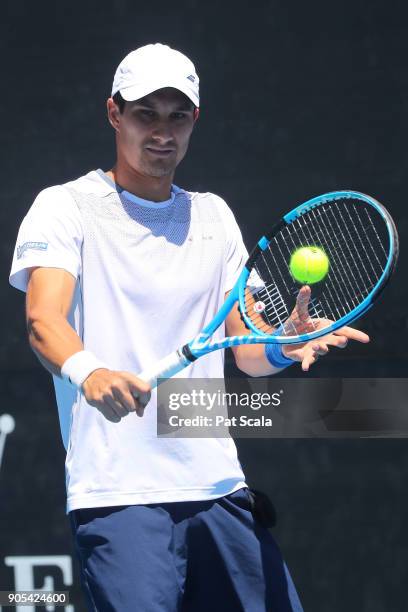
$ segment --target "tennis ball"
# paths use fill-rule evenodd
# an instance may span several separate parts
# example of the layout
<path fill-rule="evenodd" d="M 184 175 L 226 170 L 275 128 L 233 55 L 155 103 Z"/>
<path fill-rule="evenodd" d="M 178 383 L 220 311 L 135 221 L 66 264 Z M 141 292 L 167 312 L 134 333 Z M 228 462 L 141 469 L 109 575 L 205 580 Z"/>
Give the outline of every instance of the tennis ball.
<path fill-rule="evenodd" d="M 325 252 L 320 248 L 316 246 L 305 246 L 296 250 L 291 256 L 289 267 L 292 275 L 295 280 L 303 284 L 311 284 L 319 282 L 327 275 L 329 268 L 329 260 Z"/>

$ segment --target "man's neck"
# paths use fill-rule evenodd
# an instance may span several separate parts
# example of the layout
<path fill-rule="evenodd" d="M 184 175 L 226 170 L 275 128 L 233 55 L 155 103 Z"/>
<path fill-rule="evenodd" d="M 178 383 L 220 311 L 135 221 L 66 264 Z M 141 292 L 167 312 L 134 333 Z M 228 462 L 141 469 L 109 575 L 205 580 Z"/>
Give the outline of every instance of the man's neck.
<path fill-rule="evenodd" d="M 116 165 L 106 173 L 111 179 L 123 189 L 145 200 L 156 202 L 168 200 L 171 196 L 171 188 L 173 176 L 154 177 L 144 176 L 121 168 Z"/>

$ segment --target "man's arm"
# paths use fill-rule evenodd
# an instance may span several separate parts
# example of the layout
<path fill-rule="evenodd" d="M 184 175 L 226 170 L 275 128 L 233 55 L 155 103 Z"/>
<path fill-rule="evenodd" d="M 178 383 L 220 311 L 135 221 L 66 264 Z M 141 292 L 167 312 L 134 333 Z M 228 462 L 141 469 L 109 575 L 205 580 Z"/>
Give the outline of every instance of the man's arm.
<path fill-rule="evenodd" d="M 316 362 L 319 356 L 327 354 L 330 346 L 341 348 L 345 348 L 349 340 L 353 340 L 364 343 L 370 342 L 369 336 L 363 332 L 347 326 L 322 337 L 302 344 L 282 345 L 283 356 L 294 361 L 300 362 L 303 371 L 308 371 L 311 365 Z M 265 354 L 265 344 L 253 345 L 249 344 L 232 347 L 236 364 L 239 369 L 250 376 L 266 376 L 274 374 L 282 370 L 271 365 Z M 246 327 L 242 319 L 237 306 L 236 305 L 226 319 L 226 331 L 228 336 L 248 335 L 250 332 Z M 310 297 L 310 289 L 303 287 L 299 293 L 296 305 L 291 318 L 298 323 L 303 321 L 309 317 L 308 310 L 308 304 Z"/>
<path fill-rule="evenodd" d="M 255 345 L 243 345 L 233 346 L 232 349 L 237 367 L 243 372 L 249 376 L 267 376 L 274 374 L 282 370 L 271 365 L 265 355 L 265 345 L 261 344 Z M 229 314 L 225 322 L 227 336 L 240 336 L 247 335 L 251 332 L 245 325 L 242 319 L 237 304 Z"/>
<path fill-rule="evenodd" d="M 58 268 L 32 268 L 29 272 L 29 279 L 27 288 L 26 309 L 27 325 L 30 345 L 43 365 L 53 374 L 61 376 L 61 368 L 69 358 L 83 350 L 82 341 L 68 322 L 67 317 L 71 307 L 76 280 L 69 272 Z M 132 374 L 100 368 L 92 371 L 82 384 L 82 390 L 88 402 L 97 408 L 110 421 L 117 422 L 131 411 L 136 411 L 138 415 L 142 416 L 144 408 L 149 399 L 149 386 Z"/>
<path fill-rule="evenodd" d="M 34 268 L 29 271 L 29 278 L 26 295 L 26 319 L 30 346 L 45 367 L 55 375 L 60 376 L 62 364 L 76 352 L 83 350 L 83 346 L 79 337 L 68 322 L 67 318 L 71 305 L 76 281 L 72 275 L 63 269 L 51 268 Z"/>

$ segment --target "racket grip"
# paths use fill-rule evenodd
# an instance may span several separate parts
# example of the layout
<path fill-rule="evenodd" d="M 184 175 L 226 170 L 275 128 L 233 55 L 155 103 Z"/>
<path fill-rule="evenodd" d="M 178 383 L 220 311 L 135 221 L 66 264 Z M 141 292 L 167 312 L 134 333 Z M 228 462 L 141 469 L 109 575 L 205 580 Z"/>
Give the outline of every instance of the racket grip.
<path fill-rule="evenodd" d="M 178 350 L 168 355 L 152 367 L 148 368 L 136 376 L 150 384 L 152 389 L 158 386 L 158 379 L 164 379 L 169 378 L 192 363 L 182 352 L 181 350 Z"/>

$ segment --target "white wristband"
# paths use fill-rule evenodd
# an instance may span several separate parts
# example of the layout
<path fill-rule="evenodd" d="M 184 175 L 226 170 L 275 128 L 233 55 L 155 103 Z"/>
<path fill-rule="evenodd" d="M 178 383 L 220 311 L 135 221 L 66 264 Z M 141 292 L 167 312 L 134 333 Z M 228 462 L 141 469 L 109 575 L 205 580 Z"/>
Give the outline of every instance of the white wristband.
<path fill-rule="evenodd" d="M 61 374 L 63 379 L 67 380 L 72 384 L 79 388 L 80 388 L 82 384 L 91 373 L 97 369 L 104 368 L 109 369 L 107 365 L 98 359 L 92 352 L 83 350 L 74 354 L 65 361 L 61 368 Z"/>

